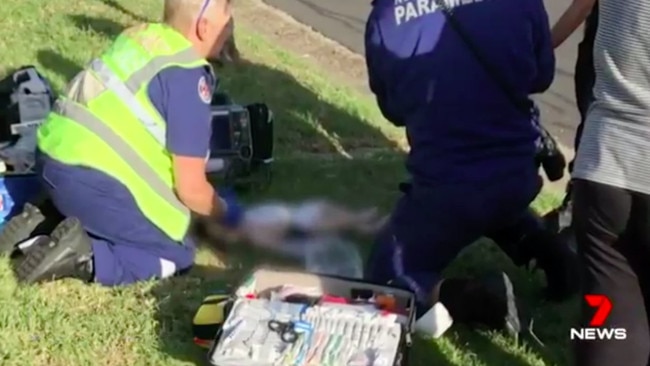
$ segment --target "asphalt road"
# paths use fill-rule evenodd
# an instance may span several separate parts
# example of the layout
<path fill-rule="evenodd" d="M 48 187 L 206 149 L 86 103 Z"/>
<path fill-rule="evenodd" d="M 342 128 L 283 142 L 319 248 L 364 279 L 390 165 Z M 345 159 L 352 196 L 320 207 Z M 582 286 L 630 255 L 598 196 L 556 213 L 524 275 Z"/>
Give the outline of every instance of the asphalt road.
<path fill-rule="evenodd" d="M 335 40 L 355 52 L 363 54 L 363 36 L 365 20 L 370 8 L 370 0 L 264 0 L 269 4 L 287 13 L 299 21 L 310 26 L 327 37 Z M 582 36 L 583 31 L 579 30 L 560 48 L 556 51 L 557 61 L 556 78 L 551 88 L 543 95 L 538 98 L 542 110 L 544 123 L 563 145 L 571 147 L 579 117 L 575 105 L 575 100 L 573 84 L 573 72 L 577 46 Z M 551 22 L 555 21 L 570 2 L 565 0 L 545 0 Z"/>

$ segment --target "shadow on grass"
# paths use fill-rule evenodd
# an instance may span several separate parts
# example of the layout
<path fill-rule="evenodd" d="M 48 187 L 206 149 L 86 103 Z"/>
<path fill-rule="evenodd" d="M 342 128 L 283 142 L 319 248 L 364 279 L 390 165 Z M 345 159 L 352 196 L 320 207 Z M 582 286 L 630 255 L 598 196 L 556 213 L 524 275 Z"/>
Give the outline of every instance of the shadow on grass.
<path fill-rule="evenodd" d="M 116 1 L 114 0 L 99 0 L 104 4 L 111 7 L 116 10 L 130 17 L 139 22 L 149 22 L 153 21 L 153 19 L 145 17 L 134 12 L 128 9 Z"/>
<path fill-rule="evenodd" d="M 224 270 L 206 266 L 195 266 L 189 274 L 184 276 L 168 279 L 160 282 L 152 289 L 151 293 L 157 301 L 158 309 L 156 316 L 158 327 L 159 347 L 160 351 L 180 361 L 193 363 L 197 365 L 206 364 L 207 351 L 193 343 L 192 319 L 204 298 L 209 295 L 221 291 L 228 291 L 233 283 L 237 283 L 237 278 L 243 275 L 236 271 Z"/>
<path fill-rule="evenodd" d="M 82 14 L 68 16 L 75 26 L 81 30 L 90 30 L 98 34 L 108 38 L 112 38 L 119 34 L 124 29 L 124 25 L 109 19 L 92 17 Z"/>
<path fill-rule="evenodd" d="M 361 118 L 356 112 L 348 111 L 327 102 L 325 97 L 304 86 L 291 75 L 277 69 L 261 64 L 243 60 L 235 66 L 230 64 L 216 70 L 220 83 L 220 88 L 231 96 L 237 103 L 244 104 L 264 101 L 273 110 L 275 117 L 275 137 L 276 155 L 281 156 L 309 153 L 318 154 L 336 154 L 342 150 L 351 154 L 368 151 L 397 151 L 399 148 L 397 143 L 389 139 L 377 128 Z M 82 14 L 69 15 L 71 21 L 80 29 L 93 31 L 110 39 L 115 38 L 124 26 L 109 19 L 92 17 Z M 63 57 L 50 50 L 43 50 L 37 55 L 41 64 L 70 80 L 80 67 L 74 67 Z M 334 97 L 340 91 L 328 90 L 328 97 Z M 125 9 L 117 8 L 122 12 L 133 17 L 138 17 Z M 118 3 L 104 0 L 107 5 L 118 7 Z M 351 100 L 350 110 L 356 109 Z"/>
<path fill-rule="evenodd" d="M 507 353 L 484 333 L 460 330 L 457 334 L 459 344 L 477 354 L 477 358 L 483 360 L 486 365 L 516 364 L 535 365 L 540 364 L 563 366 L 571 364 L 568 333 L 570 327 L 577 314 L 578 308 L 577 301 L 569 301 L 559 304 L 552 304 L 543 300 L 541 290 L 544 286 L 543 275 L 538 271 L 530 271 L 523 268 L 516 267 L 504 253 L 494 244 L 487 240 L 483 240 L 465 249 L 445 272 L 446 276 L 479 276 L 484 273 L 497 269 L 505 271 L 513 281 L 514 289 L 526 312 L 534 321 L 534 333 L 544 344 L 543 348 L 529 337 L 524 337 L 522 345 L 528 350 L 527 354 L 535 357 L 538 361 L 534 363 L 528 361 L 511 349 Z M 505 363 L 508 359 L 520 360 Z"/>
<path fill-rule="evenodd" d="M 459 366 L 449 360 L 449 357 L 443 353 L 441 349 L 434 343 L 425 339 L 415 338 L 413 348 L 409 356 L 409 366 Z"/>
<path fill-rule="evenodd" d="M 539 363 L 538 361 L 541 357 L 536 352 L 534 353 L 535 359 L 531 359 L 529 354 L 525 356 L 512 351 L 517 347 L 514 343 L 507 346 L 503 346 L 498 344 L 486 334 L 476 331 L 468 329 L 457 329 L 452 336 L 456 337 L 453 343 L 460 349 L 475 356 L 477 360 L 486 365 L 530 366 Z M 543 362 L 544 365 L 552 365 L 551 363 Z M 507 342 L 514 342 L 514 340 L 510 340 Z"/>

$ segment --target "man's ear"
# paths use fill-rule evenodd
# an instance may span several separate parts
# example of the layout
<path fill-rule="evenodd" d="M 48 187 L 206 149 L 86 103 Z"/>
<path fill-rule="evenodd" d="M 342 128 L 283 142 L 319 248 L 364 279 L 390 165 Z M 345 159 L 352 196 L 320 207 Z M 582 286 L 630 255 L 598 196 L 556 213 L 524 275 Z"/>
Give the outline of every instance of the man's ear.
<path fill-rule="evenodd" d="M 198 19 L 196 27 L 196 35 L 198 39 L 202 41 L 205 40 L 206 35 L 208 32 L 208 22 L 206 18 L 202 17 Z"/>

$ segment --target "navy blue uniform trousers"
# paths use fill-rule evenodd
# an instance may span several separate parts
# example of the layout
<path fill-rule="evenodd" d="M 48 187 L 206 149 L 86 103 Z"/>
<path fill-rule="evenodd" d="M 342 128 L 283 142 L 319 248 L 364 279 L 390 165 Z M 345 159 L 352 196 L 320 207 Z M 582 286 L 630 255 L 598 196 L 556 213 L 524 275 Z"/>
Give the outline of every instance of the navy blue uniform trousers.
<path fill-rule="evenodd" d="M 389 221 L 378 236 L 366 268 L 366 277 L 375 282 L 384 283 L 394 281 L 413 290 L 422 304 L 429 304 L 434 286 L 440 281 L 440 274 L 457 256 L 461 250 L 485 236 L 494 240 L 500 245 L 517 245 L 526 234 L 540 229 L 541 224 L 536 216 L 530 211 L 529 206 L 541 189 L 542 181 L 531 162 L 531 170 L 480 184 L 442 184 L 438 185 L 402 184 L 402 192 Z"/>
<path fill-rule="evenodd" d="M 96 282 L 109 286 L 130 284 L 135 282 L 170 276 L 189 269 L 193 265 L 195 246 L 188 237 L 182 244 L 173 240 L 155 226 L 143 215 L 129 191 L 117 181 L 101 172 L 89 168 L 67 165 L 39 153 L 37 168 L 45 189 L 55 206 L 65 217 L 77 217 L 91 238 Z"/>

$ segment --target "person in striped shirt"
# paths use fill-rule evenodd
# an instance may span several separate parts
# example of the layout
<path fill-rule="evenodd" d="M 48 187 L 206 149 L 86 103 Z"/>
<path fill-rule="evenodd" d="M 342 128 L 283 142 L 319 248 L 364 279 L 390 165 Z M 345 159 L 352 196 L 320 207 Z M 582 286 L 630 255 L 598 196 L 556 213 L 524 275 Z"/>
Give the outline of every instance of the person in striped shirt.
<path fill-rule="evenodd" d="M 611 365 L 615 363 L 632 366 L 645 366 L 650 364 L 650 331 L 648 309 L 650 302 L 650 164 L 650 46 L 650 40 L 647 36 L 650 26 L 650 0 L 627 1 L 617 0 L 600 0 L 598 4 L 598 27 L 593 48 L 595 79 L 593 90 L 594 99 L 587 112 L 573 169 L 573 225 L 579 253 L 583 264 L 583 294 L 602 294 L 610 299 L 612 307 L 603 328 L 624 328 L 628 337 L 624 340 L 576 341 L 576 365 L 581 366 Z M 585 302 L 581 312 L 581 327 L 589 327 L 595 310 Z M 595 0 L 582 0 L 588 5 Z"/>

